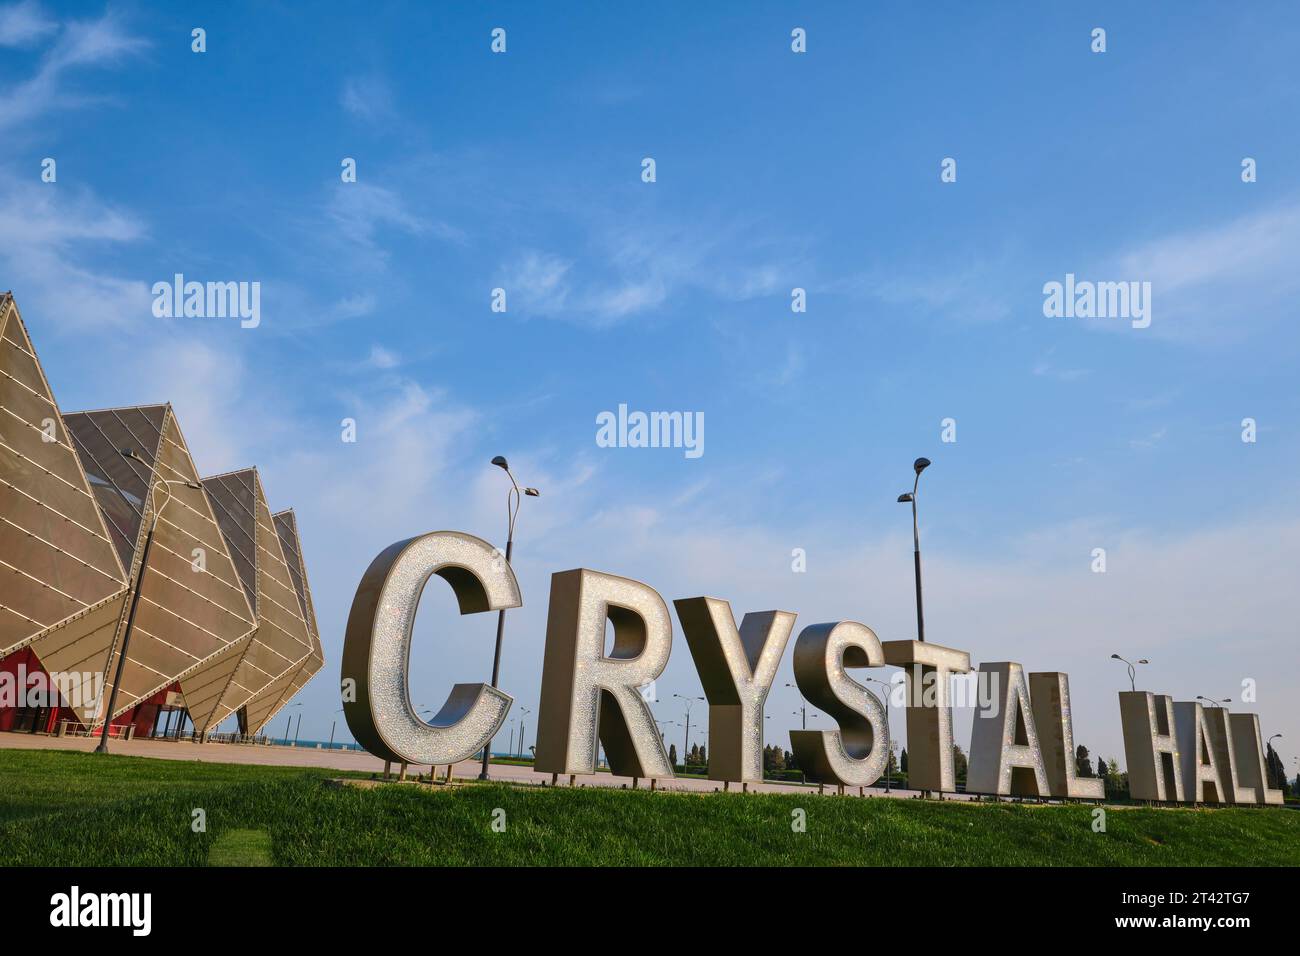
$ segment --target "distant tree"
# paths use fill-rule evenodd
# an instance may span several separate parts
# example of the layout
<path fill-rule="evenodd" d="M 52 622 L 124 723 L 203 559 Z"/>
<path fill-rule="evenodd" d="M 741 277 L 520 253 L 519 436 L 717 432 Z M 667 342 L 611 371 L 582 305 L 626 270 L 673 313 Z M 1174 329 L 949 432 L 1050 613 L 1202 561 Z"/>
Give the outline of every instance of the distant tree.
<path fill-rule="evenodd" d="M 707 749 L 705 745 L 700 745 L 699 752 L 699 764 L 707 768 L 708 761 L 707 760 Z"/>
<path fill-rule="evenodd" d="M 782 750 L 778 747 L 769 745 L 764 747 L 763 758 L 763 767 L 765 773 L 779 773 L 785 769 L 784 754 Z"/>
<path fill-rule="evenodd" d="M 1104 780 L 1107 777 L 1108 769 L 1106 761 L 1099 755 L 1097 758 L 1096 776 Z"/>
<path fill-rule="evenodd" d="M 1286 790 L 1285 768 L 1281 759 L 1270 743 L 1267 747 L 1266 756 L 1266 762 L 1268 785 L 1272 789 Z"/>
<path fill-rule="evenodd" d="M 899 764 L 900 771 L 903 773 L 907 773 L 908 769 L 908 756 L 906 748 L 902 748 Z"/>
<path fill-rule="evenodd" d="M 799 768 L 794 754 L 789 751 L 784 751 L 784 764 L 787 770 L 798 770 Z"/>
<path fill-rule="evenodd" d="M 671 744 L 669 748 L 669 758 L 671 766 L 676 767 L 677 765 L 677 752 L 674 744 Z"/>
<path fill-rule="evenodd" d="M 687 757 L 686 764 L 688 765 L 698 765 L 700 762 L 700 748 L 698 744 L 693 744 L 691 747 Z"/>
<path fill-rule="evenodd" d="M 896 741 L 890 740 L 887 761 L 887 773 L 891 775 L 897 775 L 899 772 L 899 765 L 896 753 L 898 746 Z"/>
<path fill-rule="evenodd" d="M 1109 794 L 1117 793 L 1126 788 L 1126 783 L 1121 777 L 1121 771 L 1118 762 L 1112 758 L 1106 765 L 1106 772 L 1103 778 L 1106 793 Z"/>
<path fill-rule="evenodd" d="M 1094 774 L 1089 752 L 1085 746 L 1079 745 L 1076 750 L 1076 772 L 1079 777 L 1084 778 L 1092 778 Z"/>
<path fill-rule="evenodd" d="M 967 756 L 957 744 L 953 744 L 952 748 L 955 778 L 956 782 L 964 784 L 967 778 L 968 770 L 968 760 Z"/>

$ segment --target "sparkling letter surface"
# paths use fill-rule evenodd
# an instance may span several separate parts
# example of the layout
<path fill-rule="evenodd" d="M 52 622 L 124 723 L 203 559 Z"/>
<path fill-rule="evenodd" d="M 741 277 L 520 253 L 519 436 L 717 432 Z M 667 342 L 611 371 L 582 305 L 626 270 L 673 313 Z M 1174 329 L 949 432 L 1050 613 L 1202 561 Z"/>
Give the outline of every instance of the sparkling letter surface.
<path fill-rule="evenodd" d="M 623 776 L 661 778 L 674 776 L 651 710 L 638 689 L 658 677 L 669 659 L 672 637 L 671 621 L 664 601 L 652 587 L 629 579 L 582 568 L 553 574 L 548 615 L 535 767 L 542 772 L 573 774 L 595 773 L 598 740 L 604 747 L 612 773 Z M 610 657 L 604 654 L 607 620 L 614 625 L 614 645 Z"/>
<path fill-rule="evenodd" d="M 884 773 L 889 748 L 884 734 L 885 712 L 878 697 L 847 675 L 847 667 L 882 667 L 885 663 L 884 651 L 874 631 L 860 623 L 849 621 L 811 625 L 800 633 L 794 650 L 793 663 L 797 687 L 807 700 L 837 722 L 837 731 L 790 730 L 790 739 L 798 764 L 810 781 L 851 786 L 870 786 Z"/>
<path fill-rule="evenodd" d="M 1078 775 L 1073 730 L 1068 675 L 1061 672 L 1035 672 L 1028 675 L 1034 718 L 1051 796 L 1062 798 L 1104 799 L 1104 781 L 1099 778 L 1085 778 Z"/>
<path fill-rule="evenodd" d="M 1198 701 L 1174 703 L 1176 735 L 1180 745 L 1179 772 L 1182 776 L 1184 795 L 1190 802 L 1224 802 L 1220 772 L 1215 753 L 1212 747 L 1202 704 Z"/>
<path fill-rule="evenodd" d="M 1183 801 L 1182 776 L 1178 769 L 1178 745 L 1172 701 L 1168 696 L 1142 692 L 1131 691 L 1119 693 L 1122 723 L 1131 798 L 1138 800 Z"/>
<path fill-rule="evenodd" d="M 1000 690 L 990 709 L 977 709 L 973 722 L 966 792 L 983 794 L 1045 796 L 1049 793 L 1046 772 L 1035 723 L 1028 685 L 1021 665 L 1014 662 L 981 663 L 978 673 L 995 675 L 994 685 Z"/>
<path fill-rule="evenodd" d="M 673 601 L 709 705 L 708 748 L 708 777 L 715 780 L 760 782 L 763 778 L 764 704 L 794 625 L 796 614 L 785 611 L 748 612 L 737 630 L 729 602 L 715 598 L 699 597 Z"/>
<path fill-rule="evenodd" d="M 1283 805 L 1285 799 L 1282 790 L 1269 788 L 1265 757 L 1265 752 L 1258 714 L 1252 713 L 1232 713 L 1229 717 L 1234 750 L 1242 786 L 1253 791 L 1255 803 Z"/>
<path fill-rule="evenodd" d="M 909 784 L 917 790 L 955 791 L 951 702 L 951 674 L 970 672 L 969 653 L 926 642 L 912 641 L 890 641 L 883 644 L 886 663 L 905 668 L 907 684 L 907 706 L 906 715 Z"/>
<path fill-rule="evenodd" d="M 359 584 L 347 623 L 342 672 L 343 679 L 356 681 L 355 701 L 344 699 L 345 718 L 357 742 L 383 760 L 446 766 L 474 755 L 500 729 L 512 702 L 512 697 L 486 684 L 457 684 L 431 723 L 423 722 L 413 708 L 407 676 L 413 624 L 422 591 L 433 574 L 452 585 L 462 615 L 521 606 L 519 586 L 509 565 L 494 565 L 495 550 L 483 540 L 460 532 L 440 531 L 395 543 L 375 558 Z"/>
<path fill-rule="evenodd" d="M 1210 707 L 1204 709 L 1205 726 L 1220 774 L 1222 799 L 1226 802 L 1238 804 L 1252 804 L 1256 802 L 1255 790 L 1242 785 L 1238 769 L 1235 749 L 1232 743 L 1232 732 L 1230 724 L 1230 712 L 1222 707 Z"/>

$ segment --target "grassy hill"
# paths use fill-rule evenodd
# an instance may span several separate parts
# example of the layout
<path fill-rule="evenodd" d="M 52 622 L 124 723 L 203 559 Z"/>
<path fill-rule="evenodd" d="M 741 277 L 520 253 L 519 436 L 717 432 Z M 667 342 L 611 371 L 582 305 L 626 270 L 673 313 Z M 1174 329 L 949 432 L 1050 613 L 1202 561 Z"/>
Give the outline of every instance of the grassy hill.
<path fill-rule="evenodd" d="M 208 865 L 212 863 L 342 866 L 369 865 L 1165 865 L 1296 865 L 1300 860 L 1300 813 L 1278 808 L 1177 809 L 1106 807 L 1106 833 L 1094 832 L 1091 806 L 984 804 L 763 794 L 684 793 L 470 785 L 448 789 L 395 785 L 368 789 L 327 785 L 338 772 L 91 755 L 64 751 L 0 751 L 0 865 Z M 195 810 L 201 810 L 206 829 L 194 832 Z M 802 833 L 791 826 L 801 812 L 807 826 Z"/>

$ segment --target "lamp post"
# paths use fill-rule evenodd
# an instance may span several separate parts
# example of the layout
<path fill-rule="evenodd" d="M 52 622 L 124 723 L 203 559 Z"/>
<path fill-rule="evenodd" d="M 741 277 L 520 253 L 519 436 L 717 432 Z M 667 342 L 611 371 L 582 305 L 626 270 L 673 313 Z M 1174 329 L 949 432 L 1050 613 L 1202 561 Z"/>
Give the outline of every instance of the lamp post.
<path fill-rule="evenodd" d="M 880 679 L 868 677 L 867 681 L 879 684 L 885 689 L 884 711 L 885 719 L 885 732 L 887 749 L 886 772 L 886 790 L 887 794 L 891 792 L 891 765 L 893 756 L 892 743 L 889 726 L 889 696 L 892 690 L 892 685 Z"/>
<path fill-rule="evenodd" d="M 1210 706 L 1217 707 L 1221 707 L 1222 704 L 1232 702 L 1232 698 L 1227 698 L 1220 700 L 1212 699 L 1201 695 L 1197 695 L 1196 699 L 1202 701 Z"/>
<path fill-rule="evenodd" d="M 288 737 L 292 722 L 293 714 L 288 712 L 286 722 L 286 727 L 285 744 L 288 745 L 289 741 Z M 289 705 L 290 708 L 302 706 L 301 702 L 300 702 Z"/>
<path fill-rule="evenodd" d="M 118 695 L 138 607 L 141 587 L 157 525 L 163 510 L 172 499 L 171 484 L 182 484 L 191 489 L 201 490 L 201 485 L 191 481 L 158 479 L 153 486 L 154 490 L 161 486 L 167 493 L 166 499 L 154 509 L 142 551 L 121 648 L 107 710 L 105 713 L 100 742 L 95 753 L 108 753 L 108 742 L 112 718 Z M 130 448 L 123 448 L 119 453 L 124 457 L 144 465 L 150 475 L 154 469 Z"/>
<path fill-rule="evenodd" d="M 913 465 L 915 476 L 913 492 L 900 495 L 897 500 L 900 503 L 911 503 L 914 537 L 914 562 L 918 631 L 918 641 L 925 642 L 922 596 L 921 558 L 919 544 L 919 528 L 917 514 L 917 493 L 920 475 L 932 463 L 927 458 L 916 458 Z"/>
<path fill-rule="evenodd" d="M 509 566 L 512 556 L 513 534 L 517 515 L 523 496 L 538 497 L 539 493 L 536 488 L 528 487 L 521 490 L 510 470 L 507 459 L 502 456 L 495 456 L 490 463 L 503 469 L 510 478 L 511 484 L 507 499 L 508 533 L 505 561 Z M 496 688 L 498 684 L 505 618 L 505 608 L 499 612 L 497 627 L 491 687 Z M 485 745 L 483 751 L 480 780 L 489 780 L 488 769 L 492 743 L 490 738 Z"/>
<path fill-rule="evenodd" d="M 806 704 L 800 706 L 800 710 L 792 712 L 792 715 L 801 716 L 801 723 L 803 731 L 807 729 L 807 709 Z M 802 767 L 800 768 L 801 778 L 801 783 L 806 783 L 806 773 Z M 789 687 L 794 685 L 786 684 L 785 686 Z M 812 715 L 816 717 L 817 713 Z"/>
<path fill-rule="evenodd" d="M 1117 654 L 1113 653 L 1110 658 L 1121 661 L 1127 665 L 1131 684 L 1131 690 L 1135 692 L 1135 679 L 1136 665 L 1145 665 L 1150 663 L 1147 659 L 1140 659 L 1135 662 L 1131 662 Z"/>
<path fill-rule="evenodd" d="M 332 749 L 335 735 L 335 731 L 337 724 L 337 716 L 333 719 L 331 731 L 330 740 L 328 749 Z M 343 713 L 342 708 L 334 713 L 336 714 Z"/>
<path fill-rule="evenodd" d="M 683 764 L 685 765 L 689 748 L 690 720 L 690 710 L 693 703 L 698 700 L 703 701 L 703 697 L 689 697 L 676 693 L 672 696 L 685 700 L 686 704 L 685 736 L 683 758 Z"/>
<path fill-rule="evenodd" d="M 520 730 L 518 742 L 518 750 L 521 757 L 525 755 L 525 724 L 524 717 L 532 712 L 529 708 L 520 707 Z"/>
<path fill-rule="evenodd" d="M 793 713 L 801 714 L 802 722 L 802 729 L 807 730 L 806 721 L 806 703 L 800 705 L 800 710 Z M 787 682 L 783 685 L 788 688 L 797 689 L 796 685 Z"/>

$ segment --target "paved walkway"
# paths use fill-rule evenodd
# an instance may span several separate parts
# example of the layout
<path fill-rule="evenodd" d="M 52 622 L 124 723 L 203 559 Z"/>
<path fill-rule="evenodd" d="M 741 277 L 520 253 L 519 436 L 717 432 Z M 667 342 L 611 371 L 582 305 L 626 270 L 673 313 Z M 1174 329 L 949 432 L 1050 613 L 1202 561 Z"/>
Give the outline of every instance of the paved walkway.
<path fill-rule="evenodd" d="M 218 763 L 313 767 L 370 773 L 382 773 L 385 763 L 367 752 L 352 750 L 329 750 L 325 748 L 215 743 L 198 744 L 186 741 L 137 739 L 110 741 L 110 750 L 115 754 L 176 760 L 197 760 Z M 97 746 L 99 740 L 82 737 L 57 737 L 0 731 L 0 748 L 35 750 L 59 749 L 89 752 Z M 524 766 L 492 764 L 489 771 L 493 779 L 505 782 L 533 784 L 549 783 L 552 775 Z M 720 782 L 678 777 L 658 782 L 658 789 L 705 792 L 723 789 Z M 631 787 L 632 779 L 605 773 L 577 776 L 576 783 L 580 786 Z M 748 786 L 752 792 L 817 793 L 817 786 L 765 782 Z M 477 761 L 464 761 L 454 767 L 454 777 L 476 778 L 481 767 Z M 883 786 L 864 789 L 864 796 L 914 797 L 917 792 L 895 790 L 888 794 Z M 426 768 L 413 766 L 408 772 L 413 774 Z M 835 787 L 826 787 L 825 794 L 836 794 Z M 569 778 L 560 776 L 559 783 L 566 786 Z M 650 784 L 643 779 L 639 785 L 645 789 Z M 856 796 L 856 787 L 845 791 Z"/>

